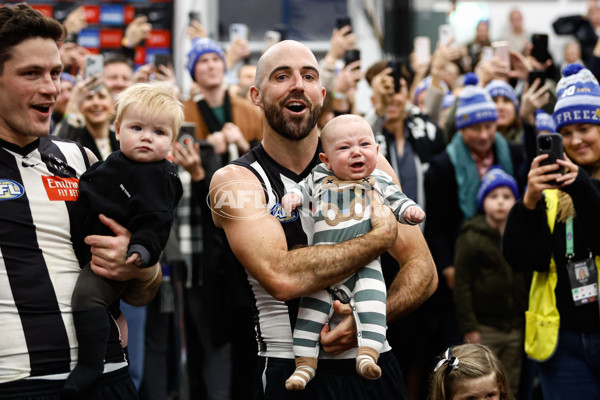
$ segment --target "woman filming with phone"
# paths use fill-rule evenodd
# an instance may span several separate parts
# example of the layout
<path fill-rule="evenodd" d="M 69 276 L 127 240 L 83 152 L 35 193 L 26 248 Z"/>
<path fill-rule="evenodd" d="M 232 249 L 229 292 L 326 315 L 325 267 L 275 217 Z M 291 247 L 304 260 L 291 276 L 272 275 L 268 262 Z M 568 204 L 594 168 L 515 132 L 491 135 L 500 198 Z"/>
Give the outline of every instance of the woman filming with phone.
<path fill-rule="evenodd" d="M 598 271 L 600 248 L 600 128 L 600 86 L 590 71 L 577 64 L 569 64 L 563 71 L 563 76 L 557 87 L 557 102 L 552 116 L 560 135 L 541 135 L 538 140 L 538 156 L 533 159 L 524 196 L 512 209 L 509 215 L 504 236 L 504 256 L 514 269 L 533 271 L 528 310 L 526 316 L 525 351 L 536 362 L 544 399 L 597 398 L 600 394 L 600 310 L 598 302 Z M 562 148 L 559 141 L 562 136 L 564 155 L 556 154 Z M 557 157 L 556 162 L 548 163 L 550 157 Z"/>

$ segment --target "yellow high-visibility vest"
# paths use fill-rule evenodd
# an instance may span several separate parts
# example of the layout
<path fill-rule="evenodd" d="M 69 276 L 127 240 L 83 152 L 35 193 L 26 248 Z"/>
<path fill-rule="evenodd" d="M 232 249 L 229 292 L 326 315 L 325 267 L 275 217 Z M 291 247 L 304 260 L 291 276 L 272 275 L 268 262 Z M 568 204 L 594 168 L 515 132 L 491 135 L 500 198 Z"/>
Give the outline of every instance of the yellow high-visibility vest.
<path fill-rule="evenodd" d="M 548 360 L 554 353 L 558 342 L 558 336 L 560 321 L 560 316 L 556 304 L 556 297 L 555 290 L 557 283 L 557 276 L 555 259 L 552 254 L 550 262 L 549 270 L 544 272 L 534 271 L 529 294 L 529 308 L 526 312 L 525 341 L 524 345 L 526 354 L 531 358 L 538 361 Z M 544 191 L 548 224 L 552 234 L 554 228 L 558 205 L 558 189 L 549 189 Z M 597 269 L 600 264 L 600 257 L 596 255 L 595 262 Z"/>

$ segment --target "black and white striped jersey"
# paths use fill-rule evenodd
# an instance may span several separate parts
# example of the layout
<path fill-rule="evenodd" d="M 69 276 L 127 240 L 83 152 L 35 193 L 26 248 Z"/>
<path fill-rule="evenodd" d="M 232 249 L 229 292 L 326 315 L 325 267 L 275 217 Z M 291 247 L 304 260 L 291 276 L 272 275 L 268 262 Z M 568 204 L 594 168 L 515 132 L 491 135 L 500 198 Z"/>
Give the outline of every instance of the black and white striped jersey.
<path fill-rule="evenodd" d="M 1 329 L 0 352 L 0 383 L 31 377 L 47 379 L 64 379 L 76 362 L 77 344 L 71 313 L 71 295 L 81 268 L 74 252 L 70 227 L 71 211 L 78 194 L 78 178 L 90 165 L 83 148 L 79 145 L 51 136 L 38 139 L 24 148 L 0 140 L 0 325 Z M 109 370 L 115 370 L 126 365 L 119 341 L 118 331 L 114 323 L 106 358 Z"/>
<path fill-rule="evenodd" d="M 261 144 L 252 148 L 248 153 L 231 163 L 245 167 L 253 172 L 263 187 L 269 212 L 280 221 L 286 236 L 288 249 L 312 244 L 313 228 L 313 220 L 309 213 L 294 213 L 292 218 L 287 216 L 281 205 L 281 198 L 310 173 L 315 166 L 320 163 L 319 157 L 320 145 L 311 162 L 301 174 L 297 174 L 280 165 L 268 155 Z M 264 357 L 293 358 L 293 330 L 297 318 L 299 303 L 299 298 L 284 302 L 277 300 L 270 295 L 250 273 L 245 272 L 254 296 L 256 312 L 256 327 L 259 344 L 259 355 Z M 354 358 L 357 350 L 350 350 L 334 358 Z M 332 358 L 327 353 L 321 352 L 319 358 Z M 390 350 L 387 340 L 384 345 L 383 351 Z M 335 325 L 337 321 L 334 317 L 330 324 Z"/>

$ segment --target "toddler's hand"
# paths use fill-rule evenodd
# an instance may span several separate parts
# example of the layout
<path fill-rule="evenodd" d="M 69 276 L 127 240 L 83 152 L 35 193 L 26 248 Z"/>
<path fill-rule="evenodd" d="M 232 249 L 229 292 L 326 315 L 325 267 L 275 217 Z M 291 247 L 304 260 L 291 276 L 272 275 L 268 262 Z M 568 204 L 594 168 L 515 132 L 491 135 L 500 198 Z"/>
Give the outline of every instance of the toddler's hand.
<path fill-rule="evenodd" d="M 142 261 L 138 253 L 134 253 L 126 259 L 126 264 L 133 264 L 139 267 L 142 265 Z"/>
<path fill-rule="evenodd" d="M 409 206 L 405 211 L 404 217 L 409 221 L 410 221 L 417 224 L 422 222 L 425 218 L 425 213 L 420 207 L 416 206 Z"/>
<path fill-rule="evenodd" d="M 291 211 L 303 203 L 302 202 L 302 197 L 295 193 L 288 193 L 282 197 L 282 205 L 287 214 L 289 215 L 293 212 Z"/>

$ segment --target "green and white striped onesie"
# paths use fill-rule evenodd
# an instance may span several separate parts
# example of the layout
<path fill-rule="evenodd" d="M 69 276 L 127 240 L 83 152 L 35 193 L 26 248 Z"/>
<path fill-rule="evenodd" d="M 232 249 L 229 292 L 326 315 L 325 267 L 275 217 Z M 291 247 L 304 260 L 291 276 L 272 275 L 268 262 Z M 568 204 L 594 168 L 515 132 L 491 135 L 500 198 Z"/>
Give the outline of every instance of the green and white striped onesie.
<path fill-rule="evenodd" d="M 363 235 L 371 230 L 369 201 L 366 193 L 370 190 L 375 190 L 380 196 L 384 205 L 390 206 L 399 222 L 414 225 L 403 217 L 406 208 L 418 205 L 406 196 L 385 172 L 377 169 L 368 177 L 358 181 L 341 181 L 336 177 L 323 164 L 319 164 L 312 170 L 311 174 L 289 191 L 303 197 L 303 208 L 298 212 L 312 212 L 314 226 L 313 245 L 339 243 Z M 335 299 L 351 304 L 357 328 L 358 345 L 371 347 L 380 352 L 385 340 L 386 328 L 386 288 L 379 261 L 374 260 L 353 275 L 331 287 L 301 298 L 298 316 L 293 335 L 293 347 L 295 357 L 318 357 L 319 349 L 319 335 L 322 328 L 333 314 L 332 304 Z"/>

